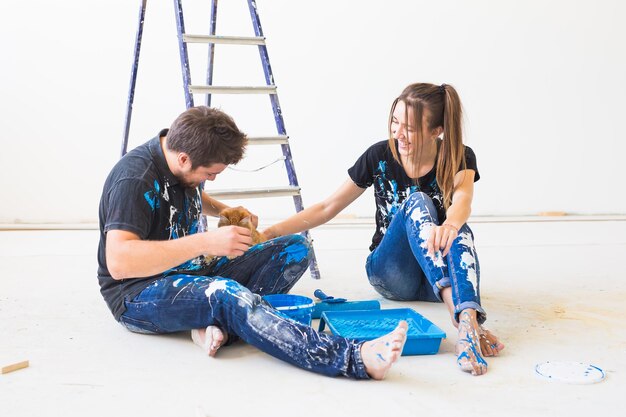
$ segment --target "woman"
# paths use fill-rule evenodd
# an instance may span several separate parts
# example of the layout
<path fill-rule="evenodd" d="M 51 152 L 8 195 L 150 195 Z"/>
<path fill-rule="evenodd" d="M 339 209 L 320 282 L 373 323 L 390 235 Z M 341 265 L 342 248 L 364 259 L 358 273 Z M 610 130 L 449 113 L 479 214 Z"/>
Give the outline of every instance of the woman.
<path fill-rule="evenodd" d="M 375 185 L 376 228 L 365 267 L 371 285 L 384 297 L 392 300 L 445 302 L 459 335 L 455 349 L 460 369 L 480 376 L 488 370 L 484 356 L 495 356 L 505 347 L 482 324 L 486 319 L 486 313 L 480 304 L 479 285 L 479 265 L 474 246 L 472 232 L 466 223 L 470 215 L 474 184 L 479 178 L 474 151 L 462 144 L 462 111 L 459 96 L 452 86 L 417 83 L 408 86 L 392 104 L 389 121 L 390 139 L 373 144 L 348 171 L 350 178 L 330 197 L 265 230 L 265 236 L 272 238 L 309 229 L 329 221 L 361 195 L 368 186 Z"/>

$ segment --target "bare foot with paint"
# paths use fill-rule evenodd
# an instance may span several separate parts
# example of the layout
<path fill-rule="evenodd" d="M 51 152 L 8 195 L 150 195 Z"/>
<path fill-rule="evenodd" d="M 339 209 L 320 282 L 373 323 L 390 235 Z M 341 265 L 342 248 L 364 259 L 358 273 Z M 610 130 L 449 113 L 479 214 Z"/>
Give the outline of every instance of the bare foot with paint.
<path fill-rule="evenodd" d="M 476 320 L 476 314 L 475 310 L 468 309 L 462 311 L 459 317 L 458 335 L 458 339 L 455 347 L 455 351 L 457 355 L 457 363 L 462 370 L 476 376 L 485 374 L 488 366 L 482 355 L 480 340 L 480 327 Z"/>
<path fill-rule="evenodd" d="M 401 354 L 407 335 L 408 324 L 404 320 L 399 322 L 398 326 L 390 333 L 379 338 L 364 343 L 361 347 L 361 355 L 366 371 L 371 378 L 378 380 L 384 379 L 386 374 L 391 367 L 393 363 L 397 361 Z"/>
<path fill-rule="evenodd" d="M 482 352 L 485 357 L 489 357 L 498 356 L 499 354 L 505 347 L 493 333 L 485 327 L 481 325 L 480 328 L 479 341 L 480 339 L 480 347 Z"/>
<path fill-rule="evenodd" d="M 191 335 L 193 342 L 202 348 L 209 356 L 214 357 L 217 351 L 227 340 L 228 336 L 224 334 L 220 328 L 216 326 L 209 326 L 205 329 L 195 329 L 191 330 Z"/>

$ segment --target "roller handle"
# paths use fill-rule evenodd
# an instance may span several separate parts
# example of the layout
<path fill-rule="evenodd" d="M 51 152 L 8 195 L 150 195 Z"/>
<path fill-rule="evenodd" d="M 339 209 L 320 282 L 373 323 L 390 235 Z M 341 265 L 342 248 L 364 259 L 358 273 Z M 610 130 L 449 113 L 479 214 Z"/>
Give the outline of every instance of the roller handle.
<path fill-rule="evenodd" d="M 314 296 L 321 300 L 322 302 L 331 303 L 341 303 L 346 302 L 346 298 L 336 298 L 332 296 L 329 296 L 326 294 L 320 289 L 316 289 L 314 292 Z"/>
<path fill-rule="evenodd" d="M 316 289 L 314 292 L 314 296 L 321 300 L 325 300 L 334 297 L 330 297 L 324 293 L 321 289 Z"/>

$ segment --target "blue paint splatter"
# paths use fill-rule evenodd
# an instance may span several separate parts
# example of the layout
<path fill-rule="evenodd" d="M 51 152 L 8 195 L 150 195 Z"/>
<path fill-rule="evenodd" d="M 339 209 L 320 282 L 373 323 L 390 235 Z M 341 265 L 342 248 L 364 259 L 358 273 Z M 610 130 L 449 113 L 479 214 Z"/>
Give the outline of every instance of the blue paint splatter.
<path fill-rule="evenodd" d="M 145 193 L 144 194 L 144 198 L 148 203 L 150 206 L 152 211 L 159 208 L 160 206 L 160 201 L 159 197 L 160 191 L 160 186 L 159 184 L 155 179 L 154 184 L 154 189 L 150 190 Z"/>
<path fill-rule="evenodd" d="M 219 259 L 216 265 L 216 267 L 220 267 L 224 265 L 224 264 L 228 262 L 228 258 L 225 256 Z"/>
<path fill-rule="evenodd" d="M 279 254 L 279 258 L 286 257 L 286 263 L 289 264 L 293 262 L 298 263 L 302 261 L 308 254 L 308 250 L 306 246 L 302 244 L 293 244 L 288 246 Z"/>
<path fill-rule="evenodd" d="M 477 363 L 486 367 L 489 365 L 487 363 L 478 352 L 475 345 L 471 341 L 467 339 L 465 339 L 461 340 L 467 342 L 472 352 L 473 353 Z M 457 364 L 462 367 L 462 359 L 466 359 L 469 361 L 471 361 L 469 354 L 465 351 L 463 351 L 457 358 Z"/>
<path fill-rule="evenodd" d="M 389 224 L 397 212 L 403 201 L 411 194 L 419 190 L 418 185 L 412 185 L 402 190 L 399 189 L 398 182 L 393 179 L 389 180 L 387 177 L 387 162 L 381 160 L 378 164 L 378 169 L 379 174 L 377 176 L 378 185 L 384 196 L 386 196 L 386 200 L 389 206 L 389 211 L 385 207 L 381 207 L 381 211 L 385 217 L 387 225 Z"/>

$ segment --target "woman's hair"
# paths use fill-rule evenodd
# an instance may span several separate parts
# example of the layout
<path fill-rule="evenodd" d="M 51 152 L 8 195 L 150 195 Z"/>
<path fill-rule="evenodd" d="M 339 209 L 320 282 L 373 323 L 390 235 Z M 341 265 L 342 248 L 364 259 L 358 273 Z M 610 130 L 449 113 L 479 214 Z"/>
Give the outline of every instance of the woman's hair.
<path fill-rule="evenodd" d="M 443 140 L 440 147 L 436 164 L 436 177 L 437 183 L 443 194 L 445 210 L 450 206 L 454 189 L 454 175 L 461 169 L 465 168 L 464 148 L 462 137 L 462 109 L 460 99 L 455 89 L 450 85 L 444 84 L 440 86 L 426 83 L 414 83 L 405 88 L 399 97 L 395 99 L 391 107 L 389 119 L 389 146 L 395 160 L 401 163 L 392 131 L 392 119 L 397 103 L 402 100 L 406 107 L 405 120 L 414 127 L 417 139 L 414 144 L 416 150 L 412 156 L 413 167 L 419 172 L 420 159 L 423 149 L 422 124 L 425 119 L 429 131 L 439 127 L 443 127 Z M 413 109 L 413 120 L 409 120 L 409 108 Z"/>
<path fill-rule="evenodd" d="M 233 119 L 222 111 L 204 106 L 191 107 L 176 118 L 168 131 L 166 145 L 169 150 L 177 152 L 184 152 L 189 156 L 193 169 L 199 166 L 209 166 L 216 163 L 229 165 L 239 162 L 243 156 L 247 142 L 247 136 L 239 130 Z"/>

